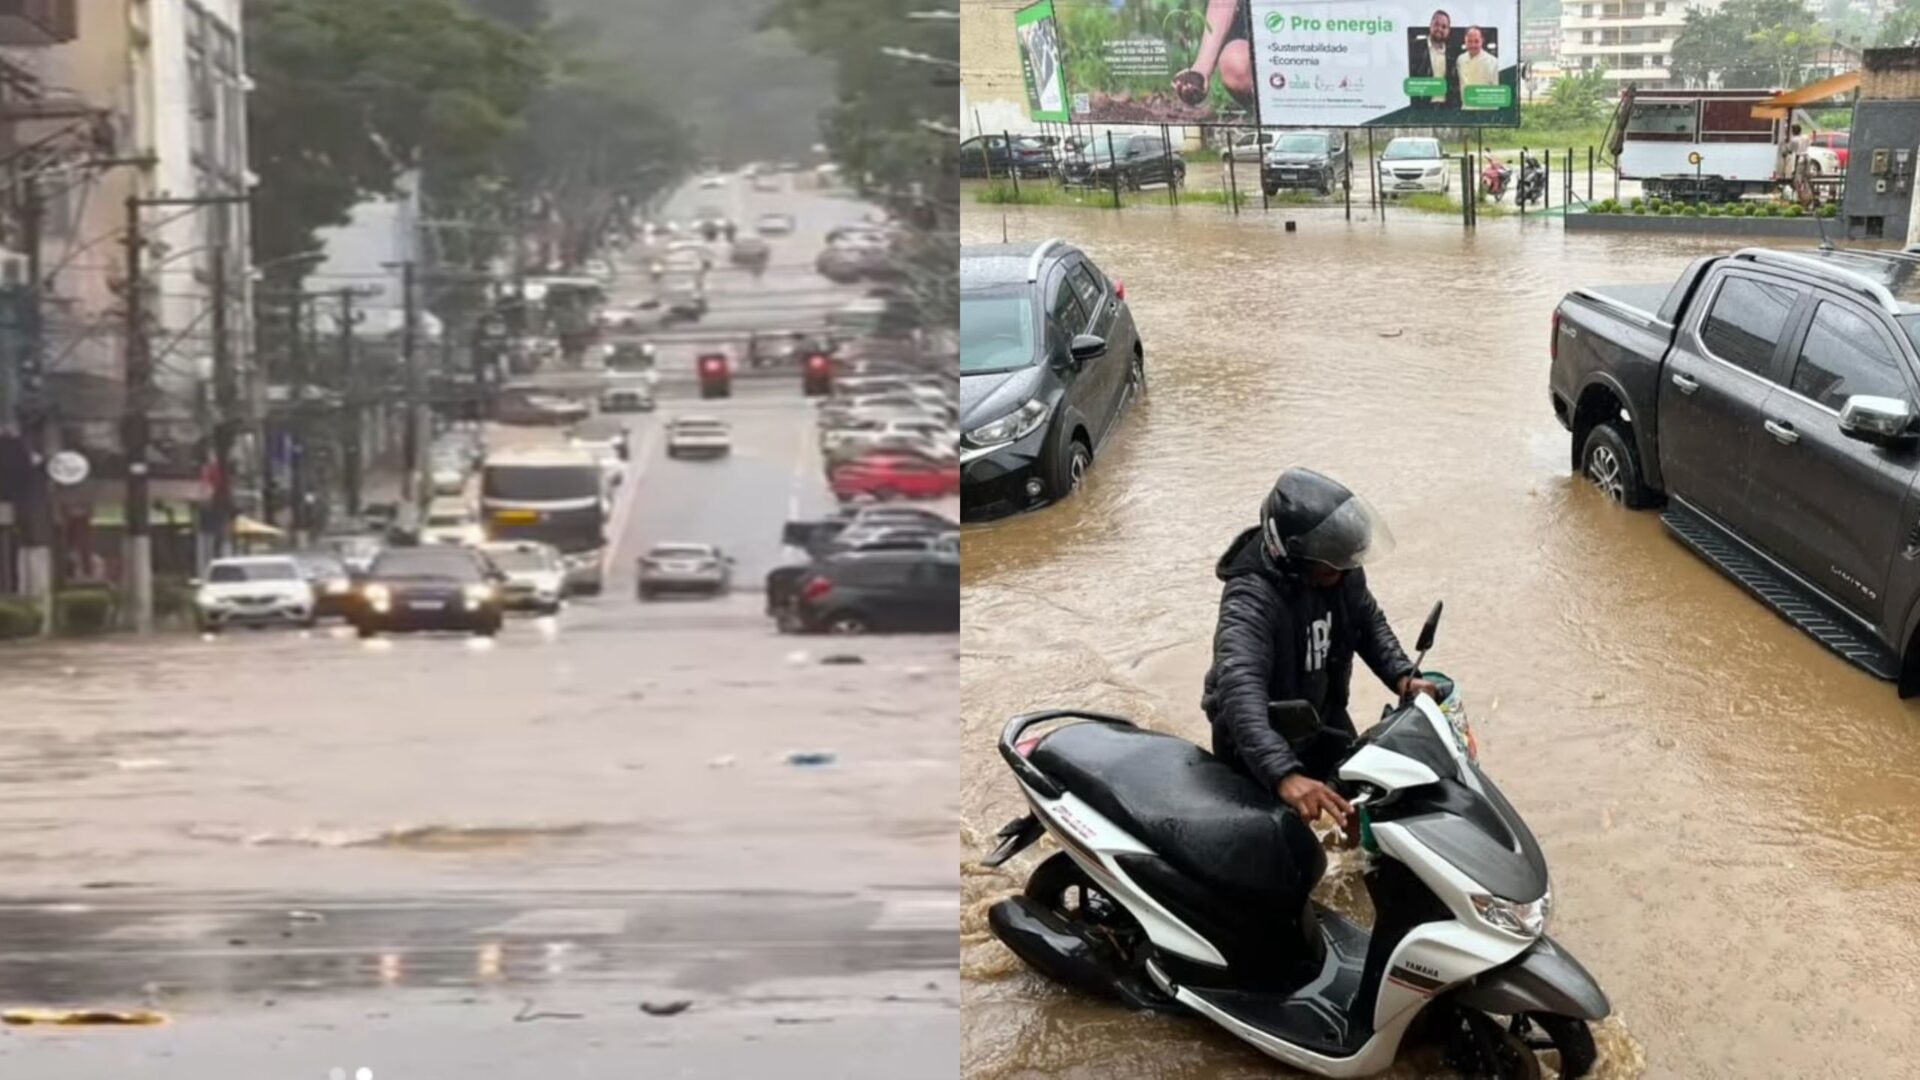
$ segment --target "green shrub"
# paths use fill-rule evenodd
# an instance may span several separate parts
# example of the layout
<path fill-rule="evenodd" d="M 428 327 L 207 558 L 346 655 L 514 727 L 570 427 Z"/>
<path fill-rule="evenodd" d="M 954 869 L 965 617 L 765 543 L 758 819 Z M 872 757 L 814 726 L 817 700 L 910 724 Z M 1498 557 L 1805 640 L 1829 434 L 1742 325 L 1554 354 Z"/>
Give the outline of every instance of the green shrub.
<path fill-rule="evenodd" d="M 1632 213 L 1636 215 L 1645 215 L 1647 211 L 1646 207 L 1642 205 L 1637 205 L 1632 208 Z"/>
<path fill-rule="evenodd" d="M 1719 205 L 1711 205 L 1706 208 L 1705 212 L 1706 216 L 1717 217 L 1724 216 L 1725 212 Z"/>
<path fill-rule="evenodd" d="M 1698 217 L 1701 212 L 1699 206 L 1693 204 L 1689 204 L 1682 208 L 1681 213 L 1685 216 Z"/>
<path fill-rule="evenodd" d="M 1819 208 L 1818 215 L 1823 218 L 1832 218 L 1837 217 L 1838 208 L 1835 204 L 1829 203 Z"/>
<path fill-rule="evenodd" d="M 116 597 L 112 588 L 101 586 L 83 586 L 63 590 L 55 595 L 56 629 L 64 635 L 89 635 L 103 633 L 112 627 L 117 607 Z"/>
<path fill-rule="evenodd" d="M 41 631 L 42 615 L 38 602 L 31 597 L 12 595 L 0 596 L 0 640 L 24 638 L 36 636 Z"/>
<path fill-rule="evenodd" d="M 1645 205 L 1645 201 L 1640 196 L 1634 196 L 1629 203 L 1630 208 L 1637 210 L 1641 208 Z"/>
<path fill-rule="evenodd" d="M 1784 216 L 1791 218 L 1796 218 L 1804 216 L 1804 211 L 1802 207 L 1796 204 L 1787 207 L 1784 211 Z"/>

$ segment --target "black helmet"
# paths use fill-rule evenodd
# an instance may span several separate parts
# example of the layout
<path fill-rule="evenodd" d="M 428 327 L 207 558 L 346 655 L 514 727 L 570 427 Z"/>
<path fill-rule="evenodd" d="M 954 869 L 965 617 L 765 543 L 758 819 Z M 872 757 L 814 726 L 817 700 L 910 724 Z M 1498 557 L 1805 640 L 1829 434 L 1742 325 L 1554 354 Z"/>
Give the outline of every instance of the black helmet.
<path fill-rule="evenodd" d="M 1292 560 L 1316 561 L 1347 571 L 1377 560 L 1392 551 L 1394 541 L 1382 518 L 1369 504 L 1340 483 L 1310 469 L 1291 468 L 1282 473 L 1264 502 L 1261 517 L 1262 531 L 1268 553 L 1277 563 Z"/>

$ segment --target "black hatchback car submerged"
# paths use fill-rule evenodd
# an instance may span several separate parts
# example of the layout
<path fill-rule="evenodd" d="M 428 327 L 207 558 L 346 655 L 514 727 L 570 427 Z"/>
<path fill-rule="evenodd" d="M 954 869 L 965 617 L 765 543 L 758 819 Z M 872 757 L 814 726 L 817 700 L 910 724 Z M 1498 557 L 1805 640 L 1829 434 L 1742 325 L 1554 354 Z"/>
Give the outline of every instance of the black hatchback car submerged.
<path fill-rule="evenodd" d="M 961 262 L 960 410 L 963 519 L 982 520 L 1044 505 L 1074 492 L 1128 404 L 1145 389 L 1144 352 L 1121 284 L 1110 281 L 1082 251 L 1054 238 L 1036 245 L 994 245 L 963 248 Z"/>

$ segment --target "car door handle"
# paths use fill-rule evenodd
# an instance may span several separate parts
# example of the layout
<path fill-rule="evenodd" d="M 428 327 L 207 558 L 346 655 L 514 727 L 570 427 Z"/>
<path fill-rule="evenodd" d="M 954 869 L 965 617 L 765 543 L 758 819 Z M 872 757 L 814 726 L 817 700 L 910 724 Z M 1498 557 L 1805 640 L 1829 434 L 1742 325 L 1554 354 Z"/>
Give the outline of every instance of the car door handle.
<path fill-rule="evenodd" d="M 1767 419 L 1763 426 L 1774 439 L 1784 445 L 1790 445 L 1798 441 L 1799 435 L 1791 425 L 1771 419 Z"/>
<path fill-rule="evenodd" d="M 1671 375 L 1672 383 L 1685 394 L 1693 394 L 1700 386 L 1699 381 L 1680 373 L 1676 372 Z"/>

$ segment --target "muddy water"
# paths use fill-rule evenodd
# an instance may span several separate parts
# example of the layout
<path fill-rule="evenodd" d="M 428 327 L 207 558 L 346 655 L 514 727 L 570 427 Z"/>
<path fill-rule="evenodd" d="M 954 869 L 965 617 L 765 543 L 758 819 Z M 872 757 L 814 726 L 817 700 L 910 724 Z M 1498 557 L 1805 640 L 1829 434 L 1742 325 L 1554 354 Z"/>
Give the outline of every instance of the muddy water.
<path fill-rule="evenodd" d="M 1071 237 L 1125 284 L 1146 345 L 1149 388 L 1072 503 L 965 534 L 962 779 L 964 1052 L 969 1077 L 1267 1077 L 1275 1064 L 1196 1023 L 1130 1014 L 1069 996 L 1030 974 L 984 930 L 987 905 L 1019 885 L 1031 856 L 998 874 L 976 865 L 994 829 L 1023 808 L 992 744 L 1005 717 L 1024 709 L 1071 705 L 1118 712 L 1204 742 L 1199 700 L 1219 588 L 1212 566 L 1283 466 L 1311 464 L 1362 490 L 1389 518 L 1400 547 L 1373 575 L 1375 593 L 1407 640 L 1434 599 L 1448 604 L 1432 666 L 1459 679 L 1480 733 L 1483 760 L 1544 843 L 1555 877 L 1555 935 L 1601 980 L 1617 1010 L 1600 1034 L 1603 1076 L 1915 1076 L 1916 869 L 1920 837 L 1920 714 L 1770 614 L 1664 534 L 1656 517 L 1614 509 L 1568 474 L 1568 437 L 1552 418 L 1546 386 L 1548 316 L 1573 285 L 1666 280 L 1707 246 L 1689 241 L 1570 237 L 1548 223 L 1486 220 L 1474 237 L 1443 220 L 1347 226 L 1331 214 L 1299 213 L 1300 231 L 1199 207 L 1105 212 L 1031 209 L 1004 218 L 1010 238 Z M 968 207 L 967 240 L 999 241 L 1000 211 Z M 1388 693 L 1363 672 L 1355 682 L 1355 716 L 1376 715 Z M 1345 904 L 1353 875 L 1335 870 L 1327 887 Z"/>

